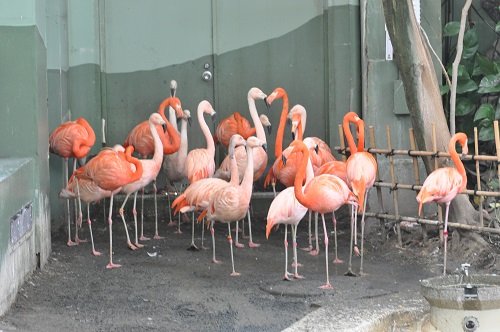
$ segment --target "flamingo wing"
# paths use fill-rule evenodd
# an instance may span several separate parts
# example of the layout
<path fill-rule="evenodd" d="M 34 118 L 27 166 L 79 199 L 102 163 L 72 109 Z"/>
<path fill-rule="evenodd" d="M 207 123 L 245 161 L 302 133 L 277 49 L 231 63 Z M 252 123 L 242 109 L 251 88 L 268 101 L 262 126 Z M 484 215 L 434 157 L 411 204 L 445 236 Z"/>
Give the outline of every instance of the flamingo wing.
<path fill-rule="evenodd" d="M 201 179 L 210 177 L 214 174 L 215 170 L 215 162 L 213 158 L 207 149 L 196 149 L 191 151 L 190 151 L 186 159 L 186 164 L 185 166 L 186 174 L 190 183 L 196 182 Z"/>

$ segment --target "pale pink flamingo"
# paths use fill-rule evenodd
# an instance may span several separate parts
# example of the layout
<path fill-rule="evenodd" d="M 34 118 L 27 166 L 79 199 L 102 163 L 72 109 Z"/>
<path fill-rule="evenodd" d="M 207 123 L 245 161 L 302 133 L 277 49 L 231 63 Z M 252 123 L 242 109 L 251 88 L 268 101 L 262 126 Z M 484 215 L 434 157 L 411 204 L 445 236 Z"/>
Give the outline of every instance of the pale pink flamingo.
<path fill-rule="evenodd" d="M 109 269 L 121 267 L 121 265 L 113 263 L 112 238 L 112 214 L 114 191 L 127 184 L 138 180 L 142 175 L 142 165 L 139 160 L 131 156 L 134 150 L 133 146 L 128 146 L 125 153 L 114 149 L 104 149 L 96 156 L 89 161 L 85 166 L 80 168 L 77 173 L 83 179 L 88 179 L 93 181 L 102 189 L 112 192 L 110 199 L 110 205 L 108 217 L 109 231 L 109 244 L 110 242 L 109 253 L 110 261 L 106 267 Z M 135 169 L 131 165 L 135 166 Z"/>
<path fill-rule="evenodd" d="M 240 146 L 245 146 L 246 142 L 241 135 L 236 134 L 231 138 L 228 150 L 231 161 L 231 175 L 230 182 L 217 178 L 206 178 L 195 182 L 188 186 L 184 192 L 173 201 L 172 205 L 172 209 L 174 209 L 174 213 L 184 213 L 205 210 L 208 206 L 211 195 L 215 192 L 223 187 L 231 185 L 236 186 L 240 183 L 238 171 L 238 166 L 235 157 L 235 149 Z M 215 263 L 219 263 L 215 255 L 215 246 L 213 222 L 212 220 L 210 228 L 212 239 L 213 259 L 211 260 Z"/>
<path fill-rule="evenodd" d="M 357 114 L 353 112 L 349 112 L 344 116 L 343 123 L 343 128 L 351 154 L 346 162 L 346 167 L 348 184 L 359 200 L 359 211 L 362 212 L 361 227 L 361 251 L 360 274 L 363 274 L 363 260 L 365 215 L 366 203 L 369 190 L 375 182 L 377 170 L 377 163 L 374 157 L 369 153 L 364 151 L 364 121 L 359 118 Z M 356 254 L 358 253 L 357 244 L 356 228 L 357 218 L 357 210 L 354 210 L 354 217 L 351 226 L 351 239 L 349 265 L 347 275 L 355 275 L 352 271 L 352 243 L 354 238 Z M 349 124 L 353 123 L 357 126 L 358 142 L 358 146 L 356 148 Z"/>
<path fill-rule="evenodd" d="M 256 134 L 256 128 L 252 128 L 249 121 L 242 115 L 238 112 L 235 112 L 220 121 L 216 128 L 214 136 L 213 136 L 215 144 L 219 143 L 227 148 L 231 137 L 235 134 L 238 134 L 247 139 L 248 137 Z"/>
<path fill-rule="evenodd" d="M 250 136 L 247 140 L 246 148 L 247 152 L 247 167 L 241 184 L 237 185 L 232 185 L 224 187 L 215 192 L 210 198 L 209 206 L 206 210 L 207 221 L 219 221 L 228 225 L 228 237 L 230 245 L 231 258 L 232 262 L 232 271 L 231 276 L 235 276 L 239 275 L 234 269 L 233 246 L 230 223 L 244 218 L 248 211 L 252 194 L 253 178 L 253 149 L 264 146 L 265 149 L 265 143 L 254 136 Z M 199 218 L 203 216 L 202 213 Z"/>
<path fill-rule="evenodd" d="M 299 223 L 305 215 L 308 209 L 299 203 L 294 194 L 294 187 L 288 187 L 281 191 L 272 201 L 267 214 L 266 234 L 266 238 L 269 238 L 271 230 L 275 225 L 284 224 L 285 226 L 284 244 L 285 250 L 285 273 L 283 279 L 286 280 L 290 280 L 288 269 L 288 242 L 287 237 L 288 229 L 288 225 L 291 225 L 293 246 L 293 260 L 295 269 L 294 274 L 294 278 L 303 278 L 298 273 L 298 268 L 296 232 Z M 305 183 L 306 185 L 311 181 L 314 176 L 312 165 L 310 159 L 307 164 L 306 173 L 306 178 Z M 307 145 L 313 140 L 304 141 L 309 148 L 314 148 L 314 146 Z"/>
<path fill-rule="evenodd" d="M 455 167 L 445 167 L 439 168 L 430 173 L 424 182 L 421 189 L 416 198 L 419 205 L 419 216 L 421 213 L 423 204 L 431 202 L 444 203 L 446 204 L 444 229 L 443 233 L 444 237 L 444 261 L 443 274 L 446 275 L 447 257 L 447 246 L 448 232 L 447 228 L 449 208 L 451 202 L 455 197 L 466 189 L 467 183 L 467 178 L 464 166 L 460 159 L 455 147 L 457 142 L 462 146 L 462 155 L 468 154 L 467 138 L 466 134 L 459 132 L 452 136 L 448 146 L 448 150 Z"/>
<path fill-rule="evenodd" d="M 266 115 L 259 117 L 255 103 L 256 99 L 266 100 L 267 95 L 258 88 L 254 87 L 249 90 L 247 97 L 250 114 L 256 130 L 256 137 L 267 144 L 265 132 L 263 127 L 263 123 L 268 124 L 268 128 L 272 127 Z M 264 172 L 267 166 L 268 156 L 266 151 L 263 148 L 253 149 L 254 172 L 253 177 L 253 182 L 258 181 Z M 235 151 L 235 156 L 238 166 L 238 173 L 241 181 L 242 181 L 247 162 L 247 154 L 244 146 L 240 146 Z M 228 177 L 230 166 L 230 159 L 228 155 L 222 162 L 221 165 L 214 176 L 227 179 Z M 251 249 L 261 245 L 253 242 L 252 234 L 250 210 L 248 212 L 249 242 L 248 245 Z M 237 223 L 235 245 L 239 248 L 244 246 L 238 242 L 238 225 Z"/>
<path fill-rule="evenodd" d="M 357 200 L 353 193 L 349 190 L 347 184 L 335 175 L 325 174 L 314 177 L 303 189 L 303 183 L 309 158 L 309 149 L 301 140 L 297 140 L 291 143 L 293 147 L 293 153 L 297 153 L 302 155 L 301 162 L 298 169 L 294 184 L 294 190 L 295 196 L 300 203 L 309 209 L 321 214 L 323 223 L 325 250 L 326 282 L 321 288 L 327 289 L 332 288 L 329 280 L 328 259 L 328 236 L 324 216 L 325 213 L 334 212 L 344 204 L 357 205 Z"/>
<path fill-rule="evenodd" d="M 64 187 L 67 187 L 68 183 L 68 158 L 75 158 L 74 160 L 73 173 L 76 169 L 76 164 L 77 160 L 86 157 L 95 143 L 95 135 L 94 131 L 88 122 L 84 118 L 80 117 L 74 121 L 68 121 L 59 125 L 59 126 L 52 131 L 49 137 L 49 151 L 63 158 L 64 162 Z M 79 239 L 78 228 L 81 225 L 75 225 L 75 243 L 71 239 L 71 235 L 70 204 L 68 199 L 67 204 L 67 213 L 68 239 L 67 244 L 69 247 L 86 241 Z"/>
<path fill-rule="evenodd" d="M 129 197 L 133 192 L 134 196 L 134 200 L 132 212 L 133 213 L 135 230 L 135 242 L 133 245 L 128 235 L 128 229 L 127 232 L 127 244 L 130 249 L 135 250 L 144 246 L 138 242 L 136 202 L 138 190 L 142 189 L 155 180 L 161 168 L 163 157 L 163 148 L 156 126 L 166 126 L 166 121 L 157 113 L 152 113 L 148 119 L 150 131 L 154 141 L 155 149 L 152 159 L 141 159 L 140 162 L 143 170 L 142 175 L 139 179 L 123 186 L 121 191 L 126 194 L 126 196 L 119 210 L 119 213 L 126 228 L 127 228 L 124 215 L 124 209 Z M 155 213 L 155 232 L 154 239 L 161 239 L 158 232 L 157 202 L 156 197 L 156 190 L 154 191 Z"/>

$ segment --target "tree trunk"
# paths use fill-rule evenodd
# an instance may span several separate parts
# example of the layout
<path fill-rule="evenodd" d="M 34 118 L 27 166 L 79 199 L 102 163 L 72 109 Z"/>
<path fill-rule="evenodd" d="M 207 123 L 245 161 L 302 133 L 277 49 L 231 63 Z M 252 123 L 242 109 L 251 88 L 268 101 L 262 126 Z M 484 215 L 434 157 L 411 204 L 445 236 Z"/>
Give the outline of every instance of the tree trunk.
<path fill-rule="evenodd" d="M 442 151 L 447 151 L 447 146 L 451 137 L 445 116 L 437 79 L 430 53 L 422 37 L 414 12 L 411 0 L 382 0 L 387 28 L 394 48 L 394 59 L 400 72 L 404 87 L 406 100 L 419 149 L 432 151 L 432 124 L 436 125 L 437 150 Z M 466 195 L 458 195 L 451 204 L 449 220 L 456 222 L 468 224 L 478 224 L 479 216 Z M 467 240 L 466 247 L 475 247 L 479 250 L 485 250 L 489 244 L 481 237 L 471 232 L 461 232 L 461 239 Z M 433 170 L 431 160 L 423 158 L 427 174 Z"/>

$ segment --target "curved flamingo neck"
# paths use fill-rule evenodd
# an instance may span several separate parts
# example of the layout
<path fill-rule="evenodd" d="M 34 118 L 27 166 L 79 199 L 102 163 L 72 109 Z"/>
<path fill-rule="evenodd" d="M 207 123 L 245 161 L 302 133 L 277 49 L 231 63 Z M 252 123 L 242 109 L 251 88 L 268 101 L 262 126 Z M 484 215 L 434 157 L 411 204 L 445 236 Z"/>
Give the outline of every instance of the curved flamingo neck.
<path fill-rule="evenodd" d="M 83 118 L 78 118 L 75 122 L 84 127 L 87 133 L 87 138 L 83 139 L 75 139 L 72 150 L 74 155 L 78 158 L 83 158 L 87 155 L 91 148 L 95 143 L 95 133 L 93 129 L 87 121 Z"/>
<path fill-rule="evenodd" d="M 257 138 L 265 143 L 267 142 L 265 132 L 262 124 L 259 118 L 258 112 L 256 107 L 255 100 L 251 95 L 249 92 L 247 99 L 248 101 L 249 110 L 252 120 L 253 121 L 256 133 L 255 134 Z"/>
<path fill-rule="evenodd" d="M 235 146 L 231 143 L 228 148 L 228 152 L 230 157 L 230 183 L 233 185 L 239 185 L 239 174 L 237 162 L 235 156 Z"/>
<path fill-rule="evenodd" d="M 128 146 L 125 152 L 125 159 L 130 163 L 134 164 L 135 168 L 136 168 L 135 172 L 131 172 L 130 183 L 137 181 L 142 177 L 143 171 L 143 167 L 141 162 L 139 159 L 132 157 L 133 149 L 134 148 L 130 148 Z"/>
<path fill-rule="evenodd" d="M 363 152 L 365 151 L 364 146 L 364 140 L 365 142 L 364 133 L 364 121 L 360 119 L 356 121 L 356 124 L 358 128 L 357 132 L 358 134 L 358 146 L 357 148 L 358 152 Z"/>
<path fill-rule="evenodd" d="M 154 123 L 150 120 L 149 121 L 149 128 L 151 132 L 153 138 L 154 144 L 154 149 L 153 160 L 156 166 L 157 164 L 158 166 L 162 164 L 163 156 L 163 145 L 156 129 L 156 127 Z"/>
<path fill-rule="evenodd" d="M 188 147 L 188 141 L 187 128 L 187 124 L 188 120 L 183 118 L 181 121 L 180 138 L 180 144 L 179 151 L 178 149 L 179 154 L 187 155 Z"/>
<path fill-rule="evenodd" d="M 241 184 L 241 188 L 244 190 L 245 194 L 248 194 L 248 199 L 250 199 L 252 191 L 253 181 L 254 166 L 253 159 L 253 148 L 247 144 L 246 148 L 247 158 L 247 164 L 245 170 L 245 171 Z"/>
<path fill-rule="evenodd" d="M 169 117 L 169 121 L 176 130 L 178 130 L 177 122 L 177 118 L 175 110 L 170 106 L 169 106 L 168 110 L 169 114 L 168 112 Z"/>
<path fill-rule="evenodd" d="M 295 196 L 300 203 L 306 207 L 310 206 L 309 205 L 308 198 L 304 195 L 303 190 L 302 182 L 303 183 L 306 174 L 306 170 L 309 159 L 309 152 L 305 144 L 301 143 L 300 148 L 297 153 L 301 153 L 303 157 L 299 158 L 300 162 L 298 166 L 296 176 L 294 182 L 294 192 Z"/>
<path fill-rule="evenodd" d="M 159 106 L 157 111 L 162 117 L 166 122 L 167 120 L 165 114 L 165 108 L 168 106 L 170 106 L 173 100 L 173 98 L 171 97 L 167 97 L 169 98 L 164 99 Z"/>
<path fill-rule="evenodd" d="M 283 141 L 285 128 L 288 115 L 288 111 L 289 105 L 288 97 L 286 92 L 284 92 L 282 97 L 283 103 L 282 110 L 280 118 L 279 126 L 277 132 L 275 146 L 275 157 L 278 158 L 281 156 L 283 149 Z"/>
<path fill-rule="evenodd" d="M 351 132 L 350 127 L 349 125 L 351 121 L 350 120 L 346 115 L 343 120 L 343 126 L 344 134 L 346 138 L 351 155 L 359 151 L 358 150 L 355 144 L 353 136 Z"/>
<path fill-rule="evenodd" d="M 203 103 L 201 104 L 200 104 L 197 110 L 197 116 L 200 127 L 203 134 L 206 140 L 207 145 L 207 149 L 210 153 L 211 155 L 215 155 L 215 146 L 213 138 L 210 132 L 210 130 L 204 118 L 204 111 L 206 107 L 208 107 L 207 103 Z"/>
<path fill-rule="evenodd" d="M 165 133 L 162 134 L 160 138 L 163 146 L 163 154 L 171 154 L 178 151 L 180 147 L 180 136 L 178 132 L 172 125 L 170 122 L 165 120 L 166 125 L 166 129 Z"/>
<path fill-rule="evenodd" d="M 449 149 L 450 156 L 457 170 L 462 178 L 462 185 L 461 190 L 465 190 L 467 183 L 467 178 L 464 165 L 460 158 L 455 146 L 457 141 L 462 145 L 462 151 L 467 151 L 467 138 L 465 134 L 461 133 L 456 133 L 451 139 L 449 143 L 448 149 Z"/>

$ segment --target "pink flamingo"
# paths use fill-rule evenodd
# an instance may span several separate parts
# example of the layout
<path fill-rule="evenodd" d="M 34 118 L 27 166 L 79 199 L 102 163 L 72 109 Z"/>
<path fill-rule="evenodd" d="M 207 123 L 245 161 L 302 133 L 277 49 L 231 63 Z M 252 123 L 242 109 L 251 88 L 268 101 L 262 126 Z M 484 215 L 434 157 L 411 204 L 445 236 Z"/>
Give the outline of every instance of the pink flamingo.
<path fill-rule="evenodd" d="M 361 229 L 361 251 L 360 274 L 363 274 L 363 260 L 365 212 L 367 197 L 369 190 L 373 185 L 376 179 L 377 165 L 375 158 L 369 153 L 364 151 L 364 121 L 359 118 L 357 114 L 353 112 L 349 112 L 344 116 L 343 123 L 343 128 L 351 154 L 347 160 L 346 165 L 347 177 L 348 183 L 352 190 L 359 200 L 359 211 L 362 212 Z M 355 275 L 352 271 L 352 246 L 354 236 L 355 246 L 354 250 L 358 255 L 356 230 L 357 210 L 355 210 L 353 220 L 351 226 L 351 239 L 349 265 L 347 275 Z M 357 126 L 358 142 L 358 147 L 354 144 L 354 140 L 348 123 L 353 123 Z"/>
<path fill-rule="evenodd" d="M 74 121 L 68 121 L 60 125 L 52 131 L 49 137 L 49 151 L 63 158 L 64 162 L 64 187 L 67 187 L 68 183 L 68 158 L 75 158 L 73 170 L 74 172 L 76 169 L 76 160 L 86 157 L 95 143 L 95 135 L 94 131 L 88 122 L 84 118 L 80 117 Z M 75 243 L 71 239 L 71 233 L 70 208 L 69 201 L 67 201 L 67 215 L 68 237 L 67 246 L 73 246 L 85 241 L 79 239 L 78 232 L 78 225 L 75 225 Z"/>
<path fill-rule="evenodd" d="M 446 275 L 447 255 L 447 244 L 448 232 L 447 228 L 449 207 L 451 202 L 457 195 L 465 190 L 467 185 L 467 179 L 464 165 L 460 159 L 455 147 L 457 142 L 462 146 L 462 155 L 468 154 L 467 137 L 464 133 L 459 132 L 452 136 L 448 146 L 448 150 L 455 167 L 445 167 L 439 168 L 430 173 L 424 182 L 421 189 L 416 198 L 419 205 L 419 216 L 421 213 L 423 204 L 431 202 L 444 203 L 446 204 L 444 229 L 443 233 L 444 237 L 444 262 L 443 275 Z"/>
<path fill-rule="evenodd" d="M 136 202 L 138 190 L 143 188 L 155 180 L 161 168 L 163 157 L 163 148 L 156 126 L 166 126 L 166 122 L 157 112 L 150 115 L 148 122 L 150 130 L 155 144 L 155 150 L 152 159 L 141 159 L 140 161 L 143 170 L 142 175 L 139 179 L 123 186 L 121 191 L 126 194 L 126 196 L 119 210 L 119 212 L 126 230 L 128 247 L 133 250 L 143 247 L 143 245 L 138 242 L 137 225 L 137 219 Z M 135 229 L 135 242 L 133 245 L 129 237 L 124 215 L 124 209 L 129 197 L 132 193 L 134 194 L 133 213 Z M 155 211 L 155 232 L 154 239 L 161 239 L 158 233 L 157 202 L 155 189 L 154 193 Z M 141 229 L 143 228 L 141 224 Z"/>
<path fill-rule="evenodd" d="M 246 142 L 240 134 L 234 134 L 230 141 L 229 148 L 229 154 L 231 161 L 231 175 L 230 182 L 217 178 L 205 178 L 191 184 L 186 189 L 180 196 L 176 198 L 172 204 L 172 209 L 175 209 L 174 213 L 182 212 L 182 213 L 205 210 L 208 207 L 210 196 L 215 192 L 223 187 L 232 185 L 237 186 L 240 182 L 238 172 L 238 166 L 235 157 L 235 149 L 240 146 L 245 146 Z M 216 259 L 215 252 L 215 246 L 213 222 L 212 220 L 210 228 L 212 239 L 213 259 L 211 260 L 215 263 L 221 263 Z"/>
<path fill-rule="evenodd" d="M 250 136 L 247 140 L 246 148 L 247 152 L 247 167 L 241 184 L 227 186 L 222 188 L 217 191 L 210 197 L 209 206 L 202 215 L 200 215 L 199 219 L 206 213 L 208 221 L 219 221 L 228 225 L 228 237 L 230 246 L 232 265 L 232 271 L 231 276 L 235 276 L 239 275 L 234 269 L 233 246 L 230 223 L 244 218 L 248 211 L 252 193 L 253 179 L 253 149 L 259 147 L 266 147 L 265 143 L 254 136 Z"/>
<path fill-rule="evenodd" d="M 109 232 L 109 239 L 110 247 L 109 254 L 110 260 L 106 268 L 110 269 L 120 267 L 121 265 L 113 263 L 112 238 L 112 214 L 114 191 L 129 183 L 136 181 L 140 179 L 143 171 L 141 162 L 137 159 L 131 156 L 134 150 L 133 146 L 128 146 L 125 153 L 114 149 L 103 149 L 97 156 L 92 159 L 83 167 L 77 169 L 77 176 L 81 176 L 82 179 L 88 179 L 94 181 L 97 186 L 104 190 L 111 191 L 109 212 L 108 216 Z"/>
<path fill-rule="evenodd" d="M 266 234 L 266 238 L 269 238 L 271 230 L 275 225 L 284 224 L 285 226 L 284 244 L 285 250 L 285 272 L 283 280 L 290 280 L 288 269 L 288 250 L 287 229 L 289 224 L 291 226 L 293 243 L 293 258 L 295 270 L 294 278 L 303 278 L 298 273 L 298 266 L 296 233 L 297 227 L 299 223 L 305 215 L 308 209 L 298 202 L 294 193 L 294 187 L 288 187 L 281 191 L 272 201 L 267 214 Z M 306 185 L 311 181 L 314 176 L 312 165 L 309 159 L 308 161 L 306 171 Z M 304 143 L 310 148 L 314 148 L 311 144 L 313 140 L 305 140 Z"/>
<path fill-rule="evenodd" d="M 212 121 L 215 117 L 216 113 L 211 104 L 208 101 L 204 100 L 199 103 L 197 110 L 197 116 L 199 124 L 206 141 L 207 147 L 205 148 L 200 148 L 189 151 L 189 152 L 186 158 L 185 167 L 185 173 L 190 184 L 204 178 L 212 177 L 215 171 L 215 146 L 214 141 L 203 115 L 208 114 L 212 117 Z M 194 243 L 194 212 L 192 215 L 192 241 L 189 250 L 198 250 L 197 246 Z"/>
<path fill-rule="evenodd" d="M 249 90 L 247 97 L 249 109 L 255 128 L 257 138 L 266 144 L 267 144 L 265 132 L 263 126 L 263 122 L 268 126 L 268 131 L 271 127 L 271 124 L 266 116 L 259 117 L 255 103 L 256 98 L 257 99 L 265 100 L 267 96 L 258 88 L 254 87 Z M 258 181 L 264 172 L 267 166 L 268 156 L 266 151 L 262 148 L 257 148 L 253 150 L 254 171 L 253 182 Z M 235 156 L 238 167 L 239 180 L 242 181 L 247 162 L 247 154 L 244 147 L 240 146 L 235 151 Z M 230 168 L 230 159 L 228 155 L 222 162 L 221 165 L 214 176 L 224 178 L 226 178 Z M 250 210 L 248 212 L 249 242 L 248 245 L 251 248 L 259 247 L 261 245 L 253 242 L 252 234 Z M 236 232 L 235 246 L 240 247 L 244 246 L 238 242 L 238 225 L 237 223 Z"/>
<path fill-rule="evenodd" d="M 215 133 L 213 137 L 216 144 L 219 143 L 227 148 L 231 137 L 235 134 L 240 134 L 243 138 L 247 139 L 248 137 L 256 134 L 256 128 L 252 128 L 249 121 L 242 115 L 238 112 L 235 112 L 220 121 L 216 129 Z"/>
<path fill-rule="evenodd" d="M 335 175 L 325 174 L 315 177 L 303 188 L 303 183 L 309 158 L 309 148 L 299 140 L 292 142 L 293 149 L 293 153 L 297 153 L 302 155 L 301 162 L 298 169 L 294 184 L 294 190 L 295 196 L 300 203 L 307 208 L 316 212 L 321 213 L 324 233 L 325 253 L 326 277 L 326 284 L 320 287 L 327 290 L 332 288 L 329 280 L 328 261 L 328 238 L 324 215 L 326 213 L 333 212 L 345 204 L 350 204 L 354 206 L 357 204 L 357 200 L 353 193 L 349 190 L 347 184 Z"/>

